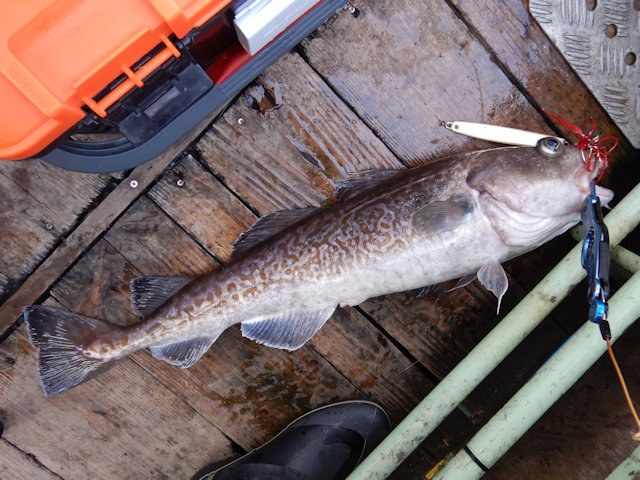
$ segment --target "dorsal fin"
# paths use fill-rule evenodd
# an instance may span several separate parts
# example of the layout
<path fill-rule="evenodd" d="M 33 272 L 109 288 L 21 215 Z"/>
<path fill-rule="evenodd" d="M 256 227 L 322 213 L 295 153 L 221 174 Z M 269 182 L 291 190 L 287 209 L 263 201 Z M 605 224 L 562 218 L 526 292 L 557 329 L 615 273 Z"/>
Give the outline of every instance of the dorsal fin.
<path fill-rule="evenodd" d="M 170 276 L 148 276 L 146 277 L 139 277 L 130 281 L 129 285 L 132 298 L 132 303 L 134 311 L 140 316 L 144 318 L 148 317 L 152 314 L 169 299 L 177 293 L 181 289 L 193 280 L 193 277 Z"/>
<path fill-rule="evenodd" d="M 233 250 L 231 258 L 234 259 L 244 254 L 256 246 L 264 242 L 277 234 L 307 218 L 323 208 L 308 207 L 306 208 L 301 208 L 277 211 L 268 214 L 262 217 L 255 222 L 252 227 L 240 235 L 233 245 Z"/>
<path fill-rule="evenodd" d="M 334 195 L 337 201 L 344 201 L 364 191 L 371 189 L 380 184 L 408 170 L 404 169 L 388 169 L 386 170 L 371 170 L 358 173 L 354 176 L 349 178 L 338 180 Z"/>

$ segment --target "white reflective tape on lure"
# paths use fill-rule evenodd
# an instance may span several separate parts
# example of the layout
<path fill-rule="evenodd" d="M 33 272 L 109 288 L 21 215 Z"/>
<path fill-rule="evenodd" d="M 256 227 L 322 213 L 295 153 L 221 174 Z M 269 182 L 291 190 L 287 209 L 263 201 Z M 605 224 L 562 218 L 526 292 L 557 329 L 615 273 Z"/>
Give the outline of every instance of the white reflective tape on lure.
<path fill-rule="evenodd" d="M 443 122 L 445 127 L 453 131 L 473 138 L 495 142 L 509 145 L 520 146 L 535 146 L 539 140 L 546 137 L 550 137 L 550 135 L 523 130 L 487 124 L 459 121 Z M 559 137 L 552 137 L 563 143 L 567 142 Z"/>

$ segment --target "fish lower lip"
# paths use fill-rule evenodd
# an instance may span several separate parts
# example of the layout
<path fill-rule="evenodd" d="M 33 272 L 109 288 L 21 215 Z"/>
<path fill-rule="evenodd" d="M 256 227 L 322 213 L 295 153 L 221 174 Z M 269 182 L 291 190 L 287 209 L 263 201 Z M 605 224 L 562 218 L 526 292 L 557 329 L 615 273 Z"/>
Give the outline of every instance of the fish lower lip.
<path fill-rule="evenodd" d="M 612 190 L 596 185 L 595 187 L 595 191 L 596 195 L 600 198 L 601 203 L 604 205 L 608 204 L 613 198 L 614 194 Z"/>

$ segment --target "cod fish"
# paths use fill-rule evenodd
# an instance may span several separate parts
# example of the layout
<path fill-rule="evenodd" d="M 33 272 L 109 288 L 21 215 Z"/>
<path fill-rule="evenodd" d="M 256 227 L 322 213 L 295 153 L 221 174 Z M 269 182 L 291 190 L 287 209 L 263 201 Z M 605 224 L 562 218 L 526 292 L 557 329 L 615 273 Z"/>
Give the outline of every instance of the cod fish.
<path fill-rule="evenodd" d="M 500 263 L 535 248 L 579 222 L 581 208 L 595 173 L 587 170 L 581 151 L 550 137 L 540 140 L 536 147 L 507 147 L 455 155 L 417 168 L 369 172 L 343 184 L 336 194 L 339 203 L 327 207 L 298 209 L 275 212 L 261 218 L 235 242 L 232 260 L 224 266 L 198 278 L 156 276 L 136 278 L 130 282 L 133 310 L 144 319 L 138 326 L 122 327 L 58 309 L 37 305 L 24 308 L 30 341 L 39 349 L 39 373 L 45 395 L 60 393 L 98 375 L 140 349 L 149 348 L 154 357 L 185 368 L 197 361 L 227 327 L 240 322 L 243 336 L 271 347 L 293 350 L 302 346 L 322 327 L 338 306 L 355 305 L 375 296 L 422 287 L 461 277 L 464 283 L 476 277 L 500 300 L 507 289 L 507 277 Z M 605 204 L 612 198 L 612 192 L 598 187 L 598 194 Z"/>

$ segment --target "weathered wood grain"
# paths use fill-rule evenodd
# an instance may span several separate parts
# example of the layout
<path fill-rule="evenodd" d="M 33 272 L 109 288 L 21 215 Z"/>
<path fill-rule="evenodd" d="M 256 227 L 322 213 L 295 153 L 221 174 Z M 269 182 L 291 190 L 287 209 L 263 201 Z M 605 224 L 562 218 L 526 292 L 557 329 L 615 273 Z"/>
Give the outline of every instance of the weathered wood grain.
<path fill-rule="evenodd" d="M 352 2 L 360 13 L 356 18 L 345 11 L 335 16 L 302 43 L 303 55 L 315 69 L 402 160 L 411 165 L 421 164 L 453 152 L 487 148 L 487 142 L 472 141 L 448 131 L 439 125 L 441 121 L 460 120 L 484 122 L 543 132 L 550 130 L 526 99 L 494 63 L 484 48 L 447 6 L 444 1 L 428 2 L 417 0 L 404 0 L 389 2 L 356 1 Z"/>
<path fill-rule="evenodd" d="M 27 339 L 23 329 L 0 346 L 0 357 L 3 363 L 3 372 L 0 376 L 0 401 L 3 411 L 5 430 L 2 437 L 24 452 L 34 456 L 48 469 L 66 480 L 92 478 L 136 479 L 143 478 L 165 479 L 174 478 L 187 478 L 201 466 L 212 460 L 225 458 L 233 453 L 229 440 L 212 424 L 132 361 L 127 360 L 98 378 L 62 395 L 47 398 L 42 395 L 36 371 L 36 352 Z"/>
<path fill-rule="evenodd" d="M 191 131 L 155 159 L 137 167 L 105 198 L 85 218 L 46 259 L 0 307 L 0 330 L 6 328 L 19 318 L 23 307 L 35 303 L 51 286 L 113 222 L 135 199 L 139 197 L 160 173 L 189 143 L 193 141 L 222 109 L 222 107 L 204 119 Z M 48 174 L 37 175 L 39 168 L 53 172 L 61 178 L 89 178 L 100 179 L 97 175 L 77 174 L 48 165 L 35 160 L 26 162 L 27 172 L 34 169 L 36 174 L 24 173 L 17 175 L 23 188 L 39 191 L 34 179 L 42 176 L 47 178 Z M 62 203 L 66 197 L 59 193 L 67 190 L 54 181 L 40 186 L 44 190 L 49 191 L 51 195 L 59 195 Z M 7 234 L 2 233 L 1 237 L 20 238 L 11 234 L 11 228 L 3 221 L 0 225 L 2 229 L 7 228 Z M 0 274 L 0 285 L 9 283 L 5 276 Z M 19 168 L 2 166 L 10 162 L 1 162 L 0 168 Z M 137 181 L 135 189 L 131 185 L 132 181 Z M 79 180 L 79 188 L 83 188 L 83 183 Z M 13 252 L 12 248 L 7 248 L 6 252 Z M 7 256 L 13 258 L 12 253 Z"/>
<path fill-rule="evenodd" d="M 251 90 L 253 96 L 235 103 L 196 145 L 213 171 L 219 174 L 232 191 L 237 193 L 262 215 L 279 209 L 321 204 L 333 196 L 335 179 L 347 177 L 351 173 L 380 168 L 399 168 L 404 167 L 384 145 L 312 70 L 297 54 L 287 54 L 273 65 Z"/>
<path fill-rule="evenodd" d="M 0 463 L 0 479 L 4 479 L 8 480 L 15 479 L 48 480 L 59 480 L 62 478 L 39 464 L 36 458 L 31 457 L 5 440 L 0 439 L 0 459 L 3 459 Z"/>
<path fill-rule="evenodd" d="M 209 251 L 222 260 L 228 260 L 231 254 L 231 246 L 238 236 L 255 222 L 256 216 L 226 188 L 210 174 L 198 166 L 194 158 L 188 155 L 166 175 L 162 177 L 149 193 L 150 198 L 157 202 L 172 218 L 199 241 Z"/>
<path fill-rule="evenodd" d="M 108 175 L 94 175 L 66 172 L 58 168 L 49 166 L 38 160 L 16 162 L 0 162 L 0 249 L 3 253 L 0 257 L 0 275 L 5 279 L 0 285 L 0 300 L 9 294 L 48 254 L 59 238 L 65 235 L 79 217 L 106 186 L 109 181 Z"/>
<path fill-rule="evenodd" d="M 104 238 L 127 262 L 136 266 L 136 272 L 142 275 L 154 275 L 170 273 L 171 275 L 192 276 L 202 275 L 219 266 L 210 254 L 200 245 L 194 242 L 184 241 L 185 234 L 177 224 L 175 219 L 172 219 L 145 195 L 135 202 L 131 208 L 105 233 Z M 176 237 L 178 246 L 174 248 L 173 242 Z"/>

